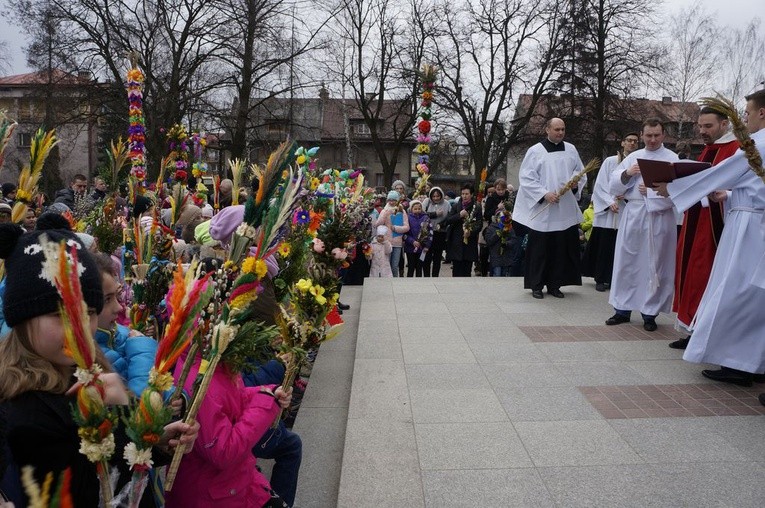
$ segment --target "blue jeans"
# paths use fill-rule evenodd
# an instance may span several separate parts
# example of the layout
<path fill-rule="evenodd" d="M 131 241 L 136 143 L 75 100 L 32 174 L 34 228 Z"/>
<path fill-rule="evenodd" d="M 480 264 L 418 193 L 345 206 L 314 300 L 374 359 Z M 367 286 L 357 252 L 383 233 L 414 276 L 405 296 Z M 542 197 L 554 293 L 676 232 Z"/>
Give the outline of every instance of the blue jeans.
<path fill-rule="evenodd" d="M 269 428 L 252 450 L 254 457 L 275 460 L 270 481 L 271 488 L 291 507 L 294 503 L 300 466 L 302 459 L 302 442 L 299 435 L 287 429 L 281 419 L 276 429 Z"/>
<path fill-rule="evenodd" d="M 506 266 L 502 267 L 498 266 L 496 267 L 492 267 L 491 270 L 491 276 L 494 277 L 508 277 L 510 276 L 511 266 Z"/>
<path fill-rule="evenodd" d="M 390 263 L 393 274 L 393 277 L 399 277 L 399 265 L 402 253 L 402 247 L 392 247 L 392 251 L 390 257 Z"/>

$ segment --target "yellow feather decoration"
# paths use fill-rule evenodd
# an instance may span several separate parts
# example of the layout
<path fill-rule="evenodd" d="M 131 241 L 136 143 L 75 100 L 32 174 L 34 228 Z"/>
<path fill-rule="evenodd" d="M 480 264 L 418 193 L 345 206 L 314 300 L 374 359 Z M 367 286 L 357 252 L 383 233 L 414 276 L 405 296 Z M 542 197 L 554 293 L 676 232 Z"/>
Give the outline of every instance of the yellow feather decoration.
<path fill-rule="evenodd" d="M 29 204 L 37 192 L 37 185 L 42 172 L 44 163 L 53 147 L 58 143 L 54 130 L 44 132 L 40 127 L 33 138 L 30 153 L 30 161 L 29 165 L 23 168 L 20 174 L 17 195 L 17 201 L 14 206 L 12 213 L 12 222 L 19 223 L 24 219 Z"/>

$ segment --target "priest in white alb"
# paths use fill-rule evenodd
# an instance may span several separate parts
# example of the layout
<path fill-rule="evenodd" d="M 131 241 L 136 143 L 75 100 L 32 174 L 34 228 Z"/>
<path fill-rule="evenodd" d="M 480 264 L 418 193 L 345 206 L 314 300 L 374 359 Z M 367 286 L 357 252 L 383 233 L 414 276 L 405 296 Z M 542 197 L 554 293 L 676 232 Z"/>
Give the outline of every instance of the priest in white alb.
<path fill-rule="evenodd" d="M 615 155 L 605 159 L 602 164 L 597 176 L 592 195 L 592 200 L 594 211 L 592 231 L 586 247 L 582 262 L 582 275 L 589 277 L 593 277 L 596 283 L 596 291 L 605 292 L 611 285 L 616 241 L 619 221 L 625 204 L 622 196 L 612 194 L 609 190 L 611 175 L 628 155 L 637 149 L 639 141 L 639 135 L 635 132 L 629 132 L 621 141 L 621 151 Z"/>
<path fill-rule="evenodd" d="M 529 148 L 521 164 L 519 175 L 520 184 L 513 212 L 513 220 L 529 229 L 524 268 L 524 288 L 532 290 L 532 297 L 539 299 L 544 298 L 543 287 L 547 286 L 548 294 L 557 298 L 564 298 L 560 286 L 581 285 L 581 274 L 578 226 L 583 217 L 577 202 L 583 187 L 586 183 L 586 176 L 581 177 L 577 187 L 560 195 L 559 191 L 577 173 L 584 168 L 575 146 L 562 140 L 565 136 L 565 123 L 559 118 L 552 118 L 546 122 L 546 138 Z"/>
<path fill-rule="evenodd" d="M 641 138 L 646 147 L 630 154 L 612 174 L 609 191 L 614 195 L 623 195 L 627 203 L 621 217 L 615 250 L 614 265 L 609 302 L 614 308 L 615 314 L 606 321 L 606 325 L 616 325 L 630 321 L 632 310 L 641 312 L 645 331 L 654 331 L 657 327 L 655 320 L 658 313 L 670 313 L 674 286 L 675 258 L 677 239 L 676 221 L 672 201 L 660 196 L 652 189 L 646 189 L 636 159 L 659 160 L 673 162 L 679 160 L 676 153 L 664 147 L 663 142 L 665 136 L 664 125 L 657 118 L 649 118 L 642 123 Z"/>

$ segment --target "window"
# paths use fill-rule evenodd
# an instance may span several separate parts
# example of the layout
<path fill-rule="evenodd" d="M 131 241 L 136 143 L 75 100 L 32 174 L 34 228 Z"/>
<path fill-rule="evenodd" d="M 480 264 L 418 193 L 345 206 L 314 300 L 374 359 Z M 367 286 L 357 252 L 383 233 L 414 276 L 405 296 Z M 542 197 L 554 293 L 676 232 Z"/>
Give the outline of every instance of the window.
<path fill-rule="evenodd" d="M 384 185 L 384 175 L 381 173 L 377 173 L 375 176 L 375 186 L 378 187 L 383 187 Z"/>
<path fill-rule="evenodd" d="M 367 136 L 365 137 L 371 136 L 371 131 L 366 123 L 357 123 L 353 125 L 353 134 L 360 136 Z"/>
<path fill-rule="evenodd" d="M 32 134 L 30 133 L 19 133 L 18 136 L 18 147 L 21 148 L 27 148 L 31 147 L 32 141 Z"/>
<path fill-rule="evenodd" d="M 284 136 L 286 132 L 286 125 L 282 123 L 269 123 L 266 127 L 267 134 L 270 136 Z"/>

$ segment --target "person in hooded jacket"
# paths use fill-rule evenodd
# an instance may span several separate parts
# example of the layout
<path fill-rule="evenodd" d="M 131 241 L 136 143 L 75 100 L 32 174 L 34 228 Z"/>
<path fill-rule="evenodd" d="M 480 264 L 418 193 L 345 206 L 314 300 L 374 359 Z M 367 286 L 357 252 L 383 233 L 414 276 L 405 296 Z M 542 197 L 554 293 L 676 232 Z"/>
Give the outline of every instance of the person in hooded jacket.
<path fill-rule="evenodd" d="M 423 210 L 430 220 L 431 227 L 433 232 L 431 245 L 427 252 L 423 265 L 423 272 L 426 277 L 439 277 L 443 253 L 446 247 L 447 227 L 445 221 L 451 207 L 450 203 L 446 200 L 442 189 L 436 185 L 428 192 L 428 197 L 422 202 Z"/>
<path fill-rule="evenodd" d="M 432 234 L 429 217 L 424 213 L 421 201 L 415 199 L 410 202 L 408 215 L 410 228 L 408 233 L 404 237 L 404 250 L 407 260 L 407 277 L 422 277 L 424 260 L 432 240 Z M 424 276 L 428 277 L 429 273 Z"/>

